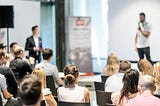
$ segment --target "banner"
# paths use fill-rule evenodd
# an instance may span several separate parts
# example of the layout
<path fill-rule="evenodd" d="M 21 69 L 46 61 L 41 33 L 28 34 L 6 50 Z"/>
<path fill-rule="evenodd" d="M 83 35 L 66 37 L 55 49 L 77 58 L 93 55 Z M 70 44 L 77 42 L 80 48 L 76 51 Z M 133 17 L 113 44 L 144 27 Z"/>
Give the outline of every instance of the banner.
<path fill-rule="evenodd" d="M 68 28 L 69 32 L 68 33 L 69 52 L 69 56 L 68 60 L 70 64 L 71 63 L 77 65 L 80 70 L 80 72 L 92 72 L 92 67 L 91 44 L 91 18 L 89 17 L 69 17 L 68 22 L 69 27 Z"/>

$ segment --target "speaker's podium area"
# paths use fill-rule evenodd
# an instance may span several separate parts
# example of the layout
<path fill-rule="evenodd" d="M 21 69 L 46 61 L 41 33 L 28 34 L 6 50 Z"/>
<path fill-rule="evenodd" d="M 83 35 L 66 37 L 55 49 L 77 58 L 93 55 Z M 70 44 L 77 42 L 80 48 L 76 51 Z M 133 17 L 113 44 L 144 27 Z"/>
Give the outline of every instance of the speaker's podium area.
<path fill-rule="evenodd" d="M 96 92 L 95 87 L 95 82 L 101 82 L 101 74 L 95 74 L 95 75 L 93 74 L 89 74 L 89 75 L 85 73 L 80 72 L 80 77 L 78 79 L 78 85 L 88 88 L 90 92 L 90 100 L 91 104 L 90 102 L 91 106 L 97 106 L 96 99 L 96 93 L 95 90 Z M 65 73 L 61 72 L 59 74 L 62 79 L 64 79 L 64 74 Z"/>

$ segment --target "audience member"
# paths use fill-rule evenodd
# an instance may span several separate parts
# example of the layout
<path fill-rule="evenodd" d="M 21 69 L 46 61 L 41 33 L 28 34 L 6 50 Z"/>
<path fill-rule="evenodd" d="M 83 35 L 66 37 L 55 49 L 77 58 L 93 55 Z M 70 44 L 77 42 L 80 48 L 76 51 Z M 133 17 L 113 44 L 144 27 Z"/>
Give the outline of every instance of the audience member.
<path fill-rule="evenodd" d="M 47 48 L 48 49 L 43 49 L 42 51 L 43 61 L 35 66 L 37 68 L 42 68 L 45 72 L 46 76 L 53 76 L 55 82 L 55 86 L 58 87 L 59 84 L 59 86 L 63 85 L 62 81 L 59 75 L 58 70 L 56 66 L 57 65 L 53 65 L 51 64 L 52 60 L 53 52 L 52 50 Z"/>
<path fill-rule="evenodd" d="M 27 73 L 31 73 L 32 72 L 32 68 L 31 67 L 27 62 L 23 60 L 24 56 L 24 51 L 23 47 L 17 46 L 14 51 L 15 58 L 13 58 L 15 59 L 11 61 L 9 66 L 13 71 L 14 73 L 18 73 L 19 80 L 20 79 L 22 79 Z"/>
<path fill-rule="evenodd" d="M 8 53 L 7 52 L 6 45 L 4 43 L 0 43 L 0 52 Z"/>
<path fill-rule="evenodd" d="M 141 73 L 141 75 L 149 75 L 153 76 L 153 67 L 151 63 L 147 60 L 145 59 L 141 59 L 140 61 L 139 59 L 138 66 L 139 70 Z"/>
<path fill-rule="evenodd" d="M 112 54 L 109 54 L 107 59 L 107 63 L 103 70 L 103 74 L 107 76 L 113 75 L 114 74 L 118 72 L 119 70 L 119 61 L 118 56 L 114 55 L 116 54 L 110 53 Z"/>
<path fill-rule="evenodd" d="M 154 94 L 156 94 L 160 95 L 160 62 L 157 62 L 154 67 L 154 71 L 153 74 L 155 81 L 156 90 L 155 90 Z"/>
<path fill-rule="evenodd" d="M 20 96 L 24 106 L 40 106 L 43 96 L 42 95 L 41 88 L 42 84 L 41 86 L 41 81 L 34 75 L 27 75 L 27 77 L 26 75 L 20 84 Z"/>
<path fill-rule="evenodd" d="M 65 81 L 65 86 L 59 87 L 57 91 L 58 95 L 58 100 L 60 101 L 75 102 L 89 102 L 89 91 L 88 89 L 84 87 L 78 86 L 77 82 L 79 75 L 79 68 L 78 70 L 77 66 L 71 64 L 67 66 L 66 66 L 63 71 L 64 71 L 65 79 L 64 77 Z"/>
<path fill-rule="evenodd" d="M 155 91 L 155 87 L 154 83 L 155 85 L 154 78 L 152 76 L 148 75 L 144 75 L 140 77 L 139 84 L 138 86 L 140 95 L 136 97 L 129 101 L 128 102 L 126 105 L 127 106 L 160 106 L 160 99 L 154 96 L 153 95 L 154 89 Z"/>
<path fill-rule="evenodd" d="M 120 68 L 119 72 L 116 73 L 112 75 L 106 80 L 105 87 L 105 91 L 108 92 L 119 92 L 121 89 L 123 85 L 122 83 L 122 79 L 124 75 L 124 74 L 127 70 L 131 68 L 131 63 L 128 61 L 122 61 L 120 64 Z"/>
<path fill-rule="evenodd" d="M 6 99 L 12 99 L 10 98 L 14 96 L 8 92 L 7 87 L 6 80 L 4 76 L 5 75 L 0 74 L 0 87 L 1 91 L 0 89 L 0 94 L 3 94 L 1 95 L 3 106 L 7 103 L 8 100 Z"/>
<path fill-rule="evenodd" d="M 29 57 L 33 57 L 35 61 L 34 63 L 36 64 L 38 60 L 38 63 L 40 63 L 41 59 L 41 54 L 42 44 L 42 40 L 40 36 L 39 38 L 39 27 L 36 25 L 37 26 L 33 26 L 32 29 L 32 36 L 31 36 L 26 39 L 25 50 L 28 50 L 29 52 Z"/>
<path fill-rule="evenodd" d="M 114 105 L 115 104 L 117 106 L 124 106 L 128 101 L 128 100 L 132 99 L 138 95 L 138 88 L 139 72 L 137 70 L 133 69 L 130 69 L 126 71 L 124 75 L 122 80 L 123 82 L 123 86 L 120 92 L 118 93 L 114 93 L 111 95 L 111 99 Z M 134 105 L 137 106 L 139 105 Z"/>
<path fill-rule="evenodd" d="M 2 52 L 0 52 L 0 73 L 5 76 L 6 80 L 7 80 L 8 90 L 8 91 L 14 95 L 15 98 L 17 96 L 17 92 L 18 88 L 17 82 L 15 77 L 14 74 L 10 68 L 5 66 L 6 65 L 2 65 L 6 63 L 5 54 Z"/>
<path fill-rule="evenodd" d="M 17 42 L 13 42 L 10 44 L 10 48 L 9 59 L 11 61 L 15 58 L 14 54 L 14 50 L 16 46 L 17 48 L 18 44 Z"/>
<path fill-rule="evenodd" d="M 44 97 L 43 99 L 46 101 L 47 106 L 57 106 L 57 104 L 49 88 L 46 87 L 46 77 L 45 73 L 42 69 L 38 68 L 37 68 L 33 70 L 32 74 L 37 76 L 40 80 L 42 84 L 42 93 Z"/>

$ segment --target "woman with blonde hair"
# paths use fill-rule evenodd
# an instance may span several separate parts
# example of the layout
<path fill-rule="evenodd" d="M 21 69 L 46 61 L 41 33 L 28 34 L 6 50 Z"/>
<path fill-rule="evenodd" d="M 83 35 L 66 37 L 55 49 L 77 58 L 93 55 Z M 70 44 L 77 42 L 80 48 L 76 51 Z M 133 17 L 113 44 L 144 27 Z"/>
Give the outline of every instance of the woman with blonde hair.
<path fill-rule="evenodd" d="M 157 62 L 154 67 L 154 71 L 153 74 L 155 82 L 156 89 L 154 93 L 160 95 L 160 62 Z"/>
<path fill-rule="evenodd" d="M 32 74 L 37 76 L 41 81 L 42 85 L 42 92 L 44 97 L 42 98 L 46 101 L 46 105 L 49 106 L 57 106 L 57 104 L 49 88 L 46 87 L 46 76 L 44 71 L 42 70 L 44 69 L 36 68 L 35 68 L 32 73 Z"/>
<path fill-rule="evenodd" d="M 64 71 L 65 79 L 64 77 L 65 81 L 65 86 L 59 87 L 57 91 L 58 96 L 58 100 L 60 101 L 73 102 L 87 102 L 91 101 L 89 99 L 89 91 L 88 89 L 84 87 L 78 86 L 77 82 L 78 82 L 79 73 L 79 69 L 77 68 L 78 67 L 72 64 L 71 64 L 67 66 L 66 66 L 63 71 Z"/>
<path fill-rule="evenodd" d="M 141 73 L 141 75 L 149 75 L 153 76 L 153 67 L 151 63 L 147 60 L 145 59 L 141 59 L 140 61 L 139 59 L 138 66 L 139 70 Z"/>
<path fill-rule="evenodd" d="M 119 66 L 120 62 L 119 61 L 118 56 L 113 53 L 112 53 L 110 54 L 109 54 L 107 59 L 107 63 L 103 70 L 103 74 L 107 76 L 110 76 L 118 72 L 119 70 Z"/>

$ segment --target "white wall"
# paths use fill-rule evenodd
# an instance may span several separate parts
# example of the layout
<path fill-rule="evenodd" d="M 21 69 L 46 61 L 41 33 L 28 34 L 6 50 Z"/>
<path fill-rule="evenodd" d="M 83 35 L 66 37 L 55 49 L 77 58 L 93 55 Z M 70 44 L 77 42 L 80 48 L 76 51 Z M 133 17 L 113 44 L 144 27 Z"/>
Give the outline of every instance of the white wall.
<path fill-rule="evenodd" d="M 160 48 L 159 50 L 160 44 L 160 26 L 159 28 L 160 22 L 160 16 L 159 12 L 160 8 L 160 0 L 119 0 L 121 1 L 115 0 L 109 0 L 109 12 L 108 16 L 109 28 L 109 53 L 113 52 L 117 54 L 120 58 L 122 60 L 138 60 L 138 54 L 135 52 L 134 41 L 135 36 L 138 22 L 139 14 L 141 12 L 145 12 L 146 14 L 146 20 L 152 25 L 151 40 L 151 56 L 153 61 L 156 61 L 160 59 Z"/>
<path fill-rule="evenodd" d="M 17 0 L 0 0 L 0 5 L 13 5 L 14 7 L 14 28 L 10 28 L 9 31 L 10 41 L 9 41 L 10 43 L 14 41 L 19 43 L 22 46 L 26 45 L 25 44 L 26 38 L 32 34 L 31 29 L 32 26 L 36 25 L 40 25 L 40 2 L 27 1 Z M 4 37 L 3 42 L 7 44 L 6 35 L 5 38 Z M 3 30 L 5 30 L 4 28 Z"/>

